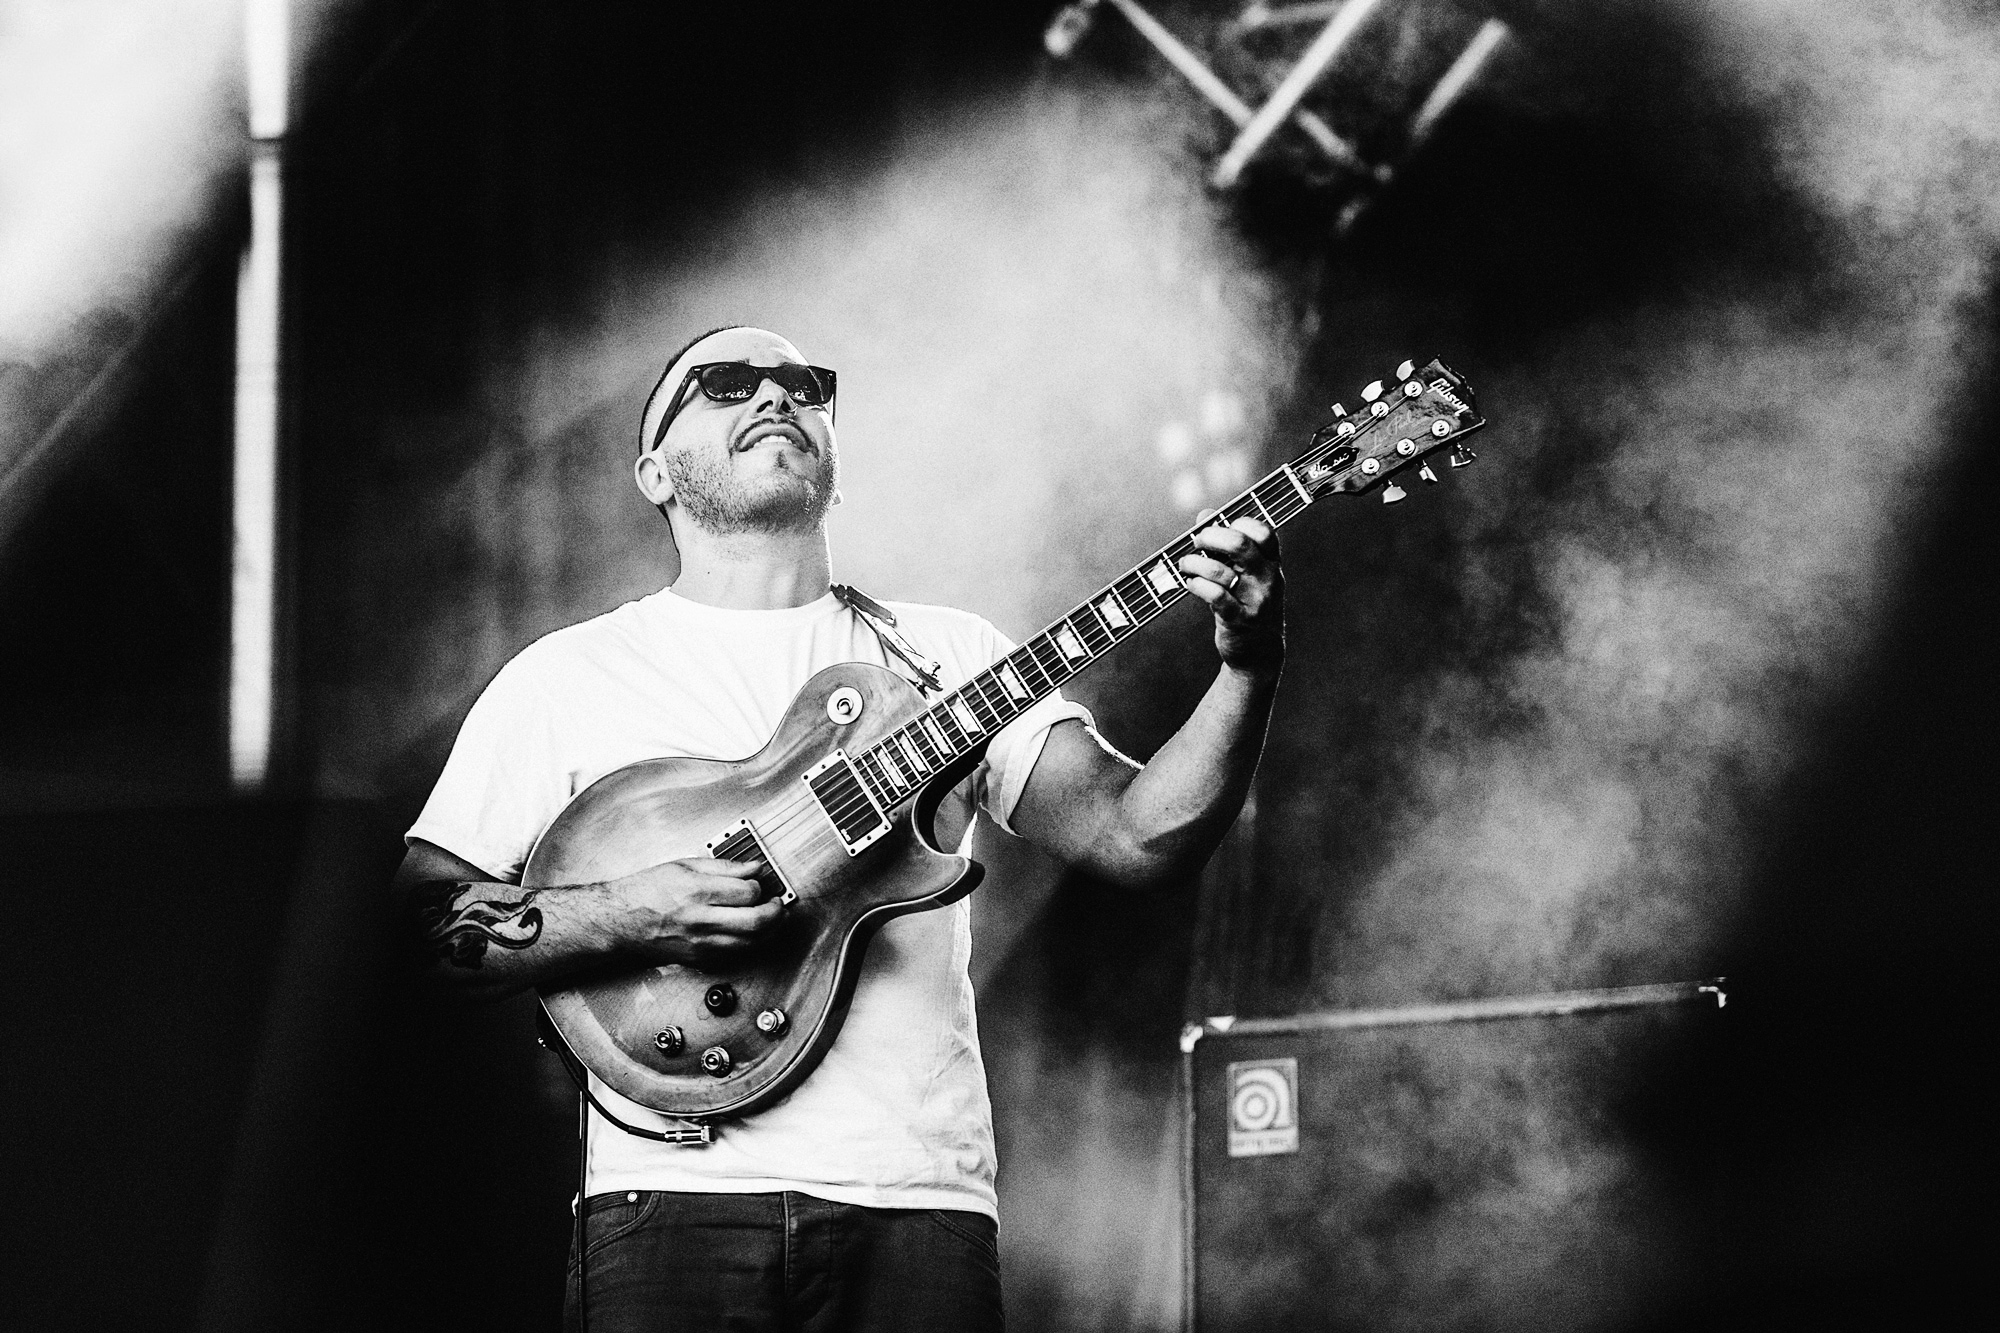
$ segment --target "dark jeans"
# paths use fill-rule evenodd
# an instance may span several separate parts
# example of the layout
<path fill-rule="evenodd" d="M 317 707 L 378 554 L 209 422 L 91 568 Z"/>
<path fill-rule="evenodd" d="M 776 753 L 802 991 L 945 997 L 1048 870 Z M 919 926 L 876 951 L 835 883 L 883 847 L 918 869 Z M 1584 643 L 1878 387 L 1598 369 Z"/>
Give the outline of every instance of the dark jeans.
<path fill-rule="evenodd" d="M 623 1193 L 593 1196 L 584 1202 L 586 1315 L 589 1333 L 673 1333 L 720 1330 L 798 1333 L 961 1333 L 1000 1333 L 1003 1327 L 995 1222 L 982 1214 L 955 1210 L 885 1210 L 833 1203 L 790 1191 L 764 1194 Z M 566 1329 L 581 1330 L 577 1256 L 572 1248 L 566 1297 Z"/>

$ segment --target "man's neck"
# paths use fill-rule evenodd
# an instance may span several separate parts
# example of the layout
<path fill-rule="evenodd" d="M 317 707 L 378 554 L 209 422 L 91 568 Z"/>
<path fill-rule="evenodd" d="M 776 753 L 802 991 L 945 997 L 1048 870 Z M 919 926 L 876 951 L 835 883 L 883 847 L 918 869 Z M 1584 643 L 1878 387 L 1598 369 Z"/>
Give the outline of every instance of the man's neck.
<path fill-rule="evenodd" d="M 728 609 L 767 610 L 803 606 L 827 594 L 830 584 L 830 561 L 823 527 L 804 532 L 712 534 L 685 523 L 676 534 L 681 554 L 681 574 L 671 586 L 675 594 L 692 601 Z"/>

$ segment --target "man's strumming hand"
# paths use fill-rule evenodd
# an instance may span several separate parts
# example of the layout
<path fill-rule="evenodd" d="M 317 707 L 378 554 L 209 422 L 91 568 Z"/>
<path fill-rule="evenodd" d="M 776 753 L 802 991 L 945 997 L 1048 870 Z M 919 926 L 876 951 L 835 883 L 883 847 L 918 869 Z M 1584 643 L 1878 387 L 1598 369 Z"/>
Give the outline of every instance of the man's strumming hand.
<path fill-rule="evenodd" d="M 609 882 L 606 887 L 623 907 L 621 934 L 628 949 L 652 963 L 705 963 L 743 948 L 780 918 L 784 909 L 775 897 L 765 901 L 765 890 L 756 877 L 763 869 L 762 863 L 689 858 L 659 864 Z"/>

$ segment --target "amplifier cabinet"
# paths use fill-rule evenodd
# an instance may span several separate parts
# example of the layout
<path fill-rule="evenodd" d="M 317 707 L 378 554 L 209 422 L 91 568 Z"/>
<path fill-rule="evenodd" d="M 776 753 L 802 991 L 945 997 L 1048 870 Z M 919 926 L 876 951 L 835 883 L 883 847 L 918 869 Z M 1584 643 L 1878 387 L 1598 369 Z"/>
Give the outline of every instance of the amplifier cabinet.
<path fill-rule="evenodd" d="M 1687 1209 L 1633 1127 L 1635 1117 L 1657 1115 L 1661 1100 L 1700 1093 L 1670 1086 L 1689 1040 L 1701 1045 L 1727 998 L 1716 980 L 1262 1019 L 1211 1018 L 1183 1032 L 1183 1326 L 1198 1333 L 1295 1330 L 1599 1329 L 1631 1322 L 1686 1269 Z"/>

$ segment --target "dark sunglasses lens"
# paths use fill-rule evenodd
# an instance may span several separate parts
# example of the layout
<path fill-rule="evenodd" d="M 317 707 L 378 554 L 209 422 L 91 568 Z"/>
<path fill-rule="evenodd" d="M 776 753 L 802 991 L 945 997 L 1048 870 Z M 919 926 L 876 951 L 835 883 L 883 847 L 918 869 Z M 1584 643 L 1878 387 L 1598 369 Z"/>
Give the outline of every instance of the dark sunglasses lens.
<path fill-rule="evenodd" d="M 699 373 L 699 382 L 703 392 L 713 401 L 735 401 L 745 399 L 752 395 L 766 372 L 740 363 L 718 363 L 703 367 Z"/>

